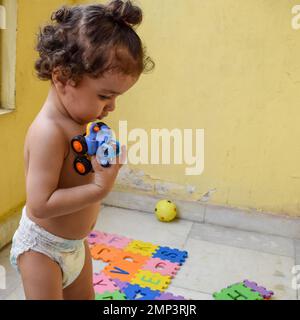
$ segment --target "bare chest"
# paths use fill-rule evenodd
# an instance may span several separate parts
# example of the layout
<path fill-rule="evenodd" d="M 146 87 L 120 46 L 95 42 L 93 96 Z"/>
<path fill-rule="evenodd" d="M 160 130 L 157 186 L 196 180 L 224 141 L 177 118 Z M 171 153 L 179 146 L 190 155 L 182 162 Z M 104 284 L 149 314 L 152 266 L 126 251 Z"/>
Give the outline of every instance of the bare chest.
<path fill-rule="evenodd" d="M 74 166 L 74 161 L 77 156 L 75 152 L 72 150 L 71 145 L 71 141 L 73 137 L 79 134 L 83 134 L 85 130 L 70 130 L 67 132 L 66 145 L 67 151 L 67 155 L 64 161 L 61 172 L 59 182 L 59 187 L 62 188 L 66 188 L 87 184 L 92 182 L 94 177 L 93 173 L 90 173 L 84 176 L 80 175 L 75 171 Z"/>
<path fill-rule="evenodd" d="M 65 140 L 65 155 L 61 170 L 59 179 L 58 188 L 69 188 L 81 185 L 84 185 L 92 182 L 94 178 L 94 174 L 90 173 L 84 176 L 78 174 L 74 169 L 74 161 L 77 155 L 71 148 L 71 141 L 74 136 L 85 133 L 85 127 L 80 125 L 76 126 L 71 126 L 66 123 L 62 123 L 64 130 L 64 135 L 63 139 Z M 25 158 L 25 175 L 27 172 L 27 170 L 30 159 L 30 134 L 27 135 L 25 142 L 24 150 Z M 51 168 L 48 169 L 51 170 Z"/>

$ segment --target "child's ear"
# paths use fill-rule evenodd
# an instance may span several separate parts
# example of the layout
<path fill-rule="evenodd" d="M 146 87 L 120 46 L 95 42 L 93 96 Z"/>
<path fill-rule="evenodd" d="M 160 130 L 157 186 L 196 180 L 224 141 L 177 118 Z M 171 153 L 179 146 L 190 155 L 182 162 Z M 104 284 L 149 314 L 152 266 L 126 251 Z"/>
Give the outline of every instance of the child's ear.
<path fill-rule="evenodd" d="M 52 72 L 52 80 L 54 85 L 59 92 L 63 94 L 65 93 L 65 83 L 63 81 L 62 72 L 61 68 L 57 67 L 55 67 Z"/>
<path fill-rule="evenodd" d="M 68 79 L 67 84 L 73 87 L 76 87 L 76 82 L 74 80 L 70 79 Z"/>

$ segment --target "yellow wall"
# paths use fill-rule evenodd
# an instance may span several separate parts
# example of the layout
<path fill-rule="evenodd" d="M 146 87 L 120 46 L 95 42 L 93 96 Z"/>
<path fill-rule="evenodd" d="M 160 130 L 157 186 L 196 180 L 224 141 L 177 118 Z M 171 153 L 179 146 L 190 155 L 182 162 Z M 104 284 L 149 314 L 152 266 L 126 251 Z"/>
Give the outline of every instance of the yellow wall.
<path fill-rule="evenodd" d="M 299 144 L 300 128 L 298 124 L 300 113 L 299 103 L 300 59 L 300 32 L 291 28 L 291 8 L 298 1 L 284 0 L 279 1 L 267 0 L 212 0 L 208 1 L 190 0 L 138 0 L 145 14 L 144 23 L 137 29 L 148 48 L 148 53 L 156 61 L 156 69 L 154 73 L 142 76 L 136 86 L 117 101 L 119 106 L 107 122 L 117 130 L 118 120 L 128 120 L 128 130 L 138 127 L 147 129 L 156 128 L 205 128 L 205 170 L 201 176 L 184 176 L 185 165 L 173 165 L 133 166 L 133 170 L 143 170 L 149 182 L 168 181 L 178 185 L 193 185 L 197 190 L 193 196 L 183 191 L 181 197 L 192 198 L 205 193 L 211 189 L 216 189 L 208 203 L 220 204 L 244 208 L 254 208 L 279 214 L 300 215 L 299 193 L 300 187 L 300 149 Z M 17 62 L 16 81 L 16 112 L 0 116 L 0 146 L 2 156 L 0 160 L 0 217 L 23 204 L 25 199 L 23 160 L 23 141 L 27 129 L 46 97 L 48 84 L 38 80 L 34 76 L 33 65 L 36 55 L 33 49 L 37 27 L 49 18 L 51 12 L 64 2 L 60 0 L 18 0 Z M 85 3 L 71 0 L 63 3 Z"/>
<path fill-rule="evenodd" d="M 146 17 L 138 30 L 157 66 L 154 74 L 143 76 L 132 91 L 119 99 L 119 107 L 110 119 L 113 127 L 118 128 L 118 119 L 127 120 L 129 129 L 140 127 L 148 129 L 155 128 L 205 128 L 205 170 L 201 176 L 183 176 L 185 166 L 173 165 L 135 166 L 153 179 L 153 185 L 159 180 L 172 182 L 181 185 L 189 184 L 196 187 L 196 193 L 193 198 L 215 189 L 209 203 L 220 204 L 243 208 L 253 208 L 279 214 L 300 215 L 300 168 L 299 164 L 300 156 L 299 138 L 300 134 L 299 118 L 300 114 L 299 102 L 300 58 L 300 30 L 296 31 L 291 28 L 291 8 L 300 1 L 283 0 L 279 1 L 267 0 L 212 0 L 208 1 L 190 0 L 139 0 Z M 186 192 L 182 191 L 182 197 L 191 198 Z"/>

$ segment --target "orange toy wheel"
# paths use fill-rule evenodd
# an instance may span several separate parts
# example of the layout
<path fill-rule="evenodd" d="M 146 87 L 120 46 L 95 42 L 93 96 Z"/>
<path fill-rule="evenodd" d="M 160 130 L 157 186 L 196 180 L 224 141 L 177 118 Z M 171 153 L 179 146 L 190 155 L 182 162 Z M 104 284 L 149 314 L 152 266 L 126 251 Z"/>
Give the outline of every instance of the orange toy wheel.
<path fill-rule="evenodd" d="M 87 153 L 88 149 L 84 136 L 80 135 L 78 135 L 72 139 L 71 144 L 73 151 L 80 155 L 83 155 Z"/>
<path fill-rule="evenodd" d="M 90 161 L 85 157 L 76 157 L 73 164 L 75 170 L 78 174 L 82 175 L 86 175 L 92 170 L 92 166 Z"/>

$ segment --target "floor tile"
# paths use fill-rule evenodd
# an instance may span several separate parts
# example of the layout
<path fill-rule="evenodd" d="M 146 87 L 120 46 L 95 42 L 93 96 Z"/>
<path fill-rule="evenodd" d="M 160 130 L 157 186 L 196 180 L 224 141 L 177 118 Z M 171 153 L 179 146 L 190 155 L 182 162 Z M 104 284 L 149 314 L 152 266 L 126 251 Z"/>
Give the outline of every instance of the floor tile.
<path fill-rule="evenodd" d="M 25 296 L 24 291 L 22 284 L 20 284 L 12 293 L 5 298 L 5 300 L 25 300 Z"/>
<path fill-rule="evenodd" d="M 176 248 L 182 248 L 192 227 L 193 222 L 182 220 L 177 220 L 167 223 L 158 221 L 154 215 L 136 211 L 113 207 L 105 207 L 100 214 L 94 229 L 97 230 L 121 235 L 129 237 L 135 240 L 140 240 L 153 243 L 154 244 L 168 246 Z"/>
<path fill-rule="evenodd" d="M 298 288 L 297 293 L 298 300 L 300 300 L 300 240 L 294 240 L 295 252 L 295 259 L 294 274 L 294 285 Z"/>
<path fill-rule="evenodd" d="M 194 223 L 191 230 L 190 235 L 191 238 L 227 245 L 243 248 L 250 249 L 273 254 L 294 257 L 295 249 L 293 240 L 288 238 L 278 236 L 266 235 L 254 232 L 239 230 L 227 227 L 223 227 L 209 224 Z M 300 252 L 300 245 L 299 247 L 299 254 Z"/>
<path fill-rule="evenodd" d="M 295 256 L 295 261 L 296 265 L 300 265 L 300 240 L 294 240 Z"/>
<path fill-rule="evenodd" d="M 213 298 L 211 294 L 205 293 L 198 291 L 193 290 L 185 288 L 177 287 L 171 284 L 166 291 L 166 292 L 170 292 L 174 294 L 175 295 L 180 295 L 187 299 L 198 300 L 213 300 Z"/>
<path fill-rule="evenodd" d="M 99 273 L 109 264 L 107 263 L 106 263 L 100 260 L 96 260 L 92 259 L 93 271 L 93 273 Z"/>
<path fill-rule="evenodd" d="M 291 270 L 294 263 L 294 259 L 290 257 L 279 256 L 260 252 L 212 243 L 205 241 L 189 238 L 185 246 L 185 250 L 187 250 L 190 255 L 172 282 L 172 285 L 203 292 L 212 293 L 228 286 L 234 283 L 247 279 L 254 281 L 270 290 L 274 290 L 276 299 L 297 299 L 296 291 L 291 288 L 292 275 Z"/>
<path fill-rule="evenodd" d="M 300 238 L 300 219 L 296 217 L 290 217 L 271 214 L 263 214 L 254 210 L 250 211 L 244 211 L 239 209 L 233 208 L 214 205 L 208 205 L 206 208 L 204 221 L 207 223 L 251 231 L 258 232 L 264 234 L 272 234 L 293 238 Z"/>
<path fill-rule="evenodd" d="M 0 265 L 4 267 L 5 269 L 6 279 L 5 283 L 6 287 L 6 289 L 0 289 L 0 300 L 4 299 L 12 293 L 20 285 L 21 281 L 21 277 L 18 273 L 11 265 L 9 259 L 11 244 L 9 244 L 0 251 Z"/>

